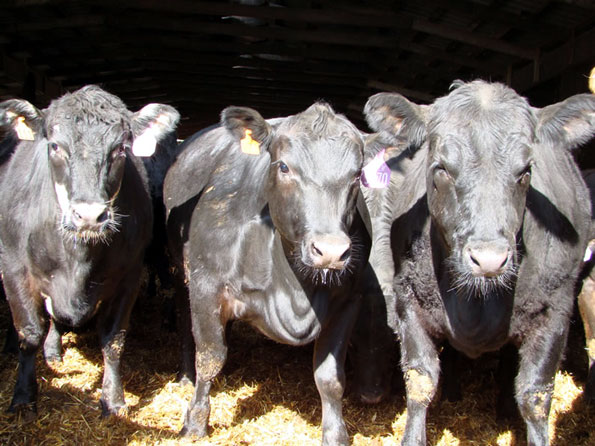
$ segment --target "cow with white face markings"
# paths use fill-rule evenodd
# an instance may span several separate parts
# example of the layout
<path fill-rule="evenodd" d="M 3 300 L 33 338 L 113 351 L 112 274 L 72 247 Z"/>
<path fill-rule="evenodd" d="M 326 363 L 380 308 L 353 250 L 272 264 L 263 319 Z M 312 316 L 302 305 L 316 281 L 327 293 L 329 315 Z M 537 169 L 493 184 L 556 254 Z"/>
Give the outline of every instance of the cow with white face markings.
<path fill-rule="evenodd" d="M 12 156 L 0 173 L 0 261 L 6 293 L 19 339 L 19 368 L 10 411 L 36 411 L 37 387 L 35 369 L 35 354 L 44 337 L 46 321 L 51 323 L 44 345 L 44 354 L 47 360 L 61 359 L 61 332 L 64 327 L 78 327 L 96 317 L 105 366 L 101 402 L 104 415 L 121 413 L 126 408 L 119 369 L 120 360 L 130 313 L 137 295 L 144 251 L 151 237 L 152 227 L 152 209 L 145 166 L 133 153 L 150 154 L 159 140 L 173 132 L 179 119 L 178 111 L 167 105 L 149 104 L 136 113 L 130 112 L 119 98 L 95 86 L 88 86 L 53 101 L 46 110 L 40 111 L 26 101 L 14 99 L 0 103 L 0 123 L 6 135 L 3 144 L 12 145 Z"/>

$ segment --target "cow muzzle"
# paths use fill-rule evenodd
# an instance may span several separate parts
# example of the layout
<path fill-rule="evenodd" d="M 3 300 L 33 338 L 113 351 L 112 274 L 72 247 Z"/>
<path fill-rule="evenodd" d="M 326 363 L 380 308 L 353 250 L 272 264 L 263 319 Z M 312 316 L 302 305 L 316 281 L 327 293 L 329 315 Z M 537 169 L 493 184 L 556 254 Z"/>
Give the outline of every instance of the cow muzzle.
<path fill-rule="evenodd" d="M 480 277 L 496 277 L 505 273 L 512 262 L 512 251 L 507 245 L 500 243 L 470 243 L 463 250 L 464 259 L 473 276 Z"/>
<path fill-rule="evenodd" d="M 77 202 L 71 204 L 69 211 L 63 217 L 63 227 L 77 237 L 81 238 L 85 241 L 105 241 L 111 231 L 115 229 L 117 225 L 114 220 L 112 212 L 109 205 L 99 202 Z"/>
<path fill-rule="evenodd" d="M 303 259 L 305 264 L 314 268 L 321 269 L 340 270 L 344 269 L 351 256 L 351 239 L 345 234 L 324 234 L 311 237 L 306 243 L 304 257 Z"/>

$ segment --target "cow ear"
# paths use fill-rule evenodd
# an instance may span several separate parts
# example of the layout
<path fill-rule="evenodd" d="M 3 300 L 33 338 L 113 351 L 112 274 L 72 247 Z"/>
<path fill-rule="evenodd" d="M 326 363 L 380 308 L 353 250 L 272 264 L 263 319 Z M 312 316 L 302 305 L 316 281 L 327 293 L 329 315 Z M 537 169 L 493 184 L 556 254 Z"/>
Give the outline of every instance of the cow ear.
<path fill-rule="evenodd" d="M 224 109 L 221 114 L 221 123 L 233 136 L 236 141 L 242 141 L 253 140 L 252 148 L 255 150 L 258 145 L 262 145 L 267 143 L 272 131 L 271 127 L 261 115 L 252 108 L 231 106 Z"/>
<path fill-rule="evenodd" d="M 155 151 L 157 142 L 161 140 L 166 136 L 174 132 L 177 125 L 180 119 L 180 115 L 176 109 L 168 105 L 152 103 L 145 106 L 140 110 L 132 115 L 132 128 L 134 136 L 133 153 L 138 156 L 151 156 Z"/>
<path fill-rule="evenodd" d="M 406 142 L 417 146 L 421 145 L 426 135 L 425 118 L 426 110 L 426 106 L 416 104 L 408 100 L 400 94 L 392 93 L 379 93 L 370 97 L 365 105 L 364 112 L 367 121 L 370 128 L 377 132 L 381 133 L 383 139 L 390 143 L 395 144 Z"/>
<path fill-rule="evenodd" d="M 43 135 L 43 116 L 40 110 L 27 101 L 18 99 L 11 99 L 0 103 L 0 128 L 5 132 L 13 132 L 19 140 L 33 140 L 37 137 Z"/>
<path fill-rule="evenodd" d="M 578 94 L 558 103 L 537 110 L 538 122 L 536 130 L 536 135 L 539 141 L 549 141 L 553 143 L 562 144 L 569 149 L 575 148 L 586 142 L 595 135 L 595 95 L 591 94 Z"/>

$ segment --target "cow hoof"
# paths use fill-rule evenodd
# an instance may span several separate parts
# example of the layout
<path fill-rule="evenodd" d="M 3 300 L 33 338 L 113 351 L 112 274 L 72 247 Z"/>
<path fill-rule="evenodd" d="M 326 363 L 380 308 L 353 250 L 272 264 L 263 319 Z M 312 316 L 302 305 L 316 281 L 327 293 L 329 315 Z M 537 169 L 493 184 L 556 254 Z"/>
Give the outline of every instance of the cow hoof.
<path fill-rule="evenodd" d="M 37 406 L 35 401 L 31 403 L 11 404 L 7 410 L 8 413 L 14 413 L 22 423 L 27 423 L 35 421 L 37 417 Z"/>
<path fill-rule="evenodd" d="M 44 356 L 46 363 L 47 364 L 51 366 L 51 365 L 55 364 L 59 364 L 63 362 L 63 360 L 61 356 L 59 355 L 47 355 L 49 356 Z"/>
<path fill-rule="evenodd" d="M 194 380 L 186 374 L 180 373 L 179 373 L 176 379 L 176 383 L 181 387 L 183 387 L 189 385 L 193 386 L 194 384 Z"/>
<path fill-rule="evenodd" d="M 184 426 L 181 431 L 180 430 L 179 436 L 183 438 L 199 438 L 206 437 L 207 435 L 207 430 L 205 429 L 193 427 L 189 427 L 185 424 Z"/>
<path fill-rule="evenodd" d="M 368 405 L 374 405 L 379 403 L 384 399 L 384 395 L 381 393 L 360 393 L 359 395 L 359 399 L 361 403 Z"/>
<path fill-rule="evenodd" d="M 117 417 L 125 417 L 128 413 L 128 409 L 126 405 L 122 405 L 110 407 L 107 404 L 104 400 L 100 400 L 100 404 L 102 413 L 102 417 L 106 418 L 114 416 Z"/>

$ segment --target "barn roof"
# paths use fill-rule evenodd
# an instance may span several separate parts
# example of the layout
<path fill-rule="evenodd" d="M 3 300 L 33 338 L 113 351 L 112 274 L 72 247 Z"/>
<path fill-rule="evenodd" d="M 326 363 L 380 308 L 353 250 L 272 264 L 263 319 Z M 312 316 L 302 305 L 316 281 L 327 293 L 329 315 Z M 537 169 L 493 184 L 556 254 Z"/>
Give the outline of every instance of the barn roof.
<path fill-rule="evenodd" d="M 132 110 L 152 101 L 173 104 L 184 116 L 179 131 L 184 136 L 217 121 L 221 109 L 230 104 L 256 107 L 266 118 L 296 113 L 320 98 L 361 125 L 363 104 L 370 95 L 380 91 L 398 91 L 418 102 L 428 102 L 446 93 L 452 80 L 480 78 L 505 82 L 535 102 L 550 103 L 577 92 L 587 91 L 586 75 L 595 63 L 595 0 L 421 0 L 374 1 L 352 0 L 226 0 L 3 0 L 0 9 L 0 99 L 22 96 L 43 107 L 54 97 L 89 83 L 98 84 L 121 97 Z"/>

